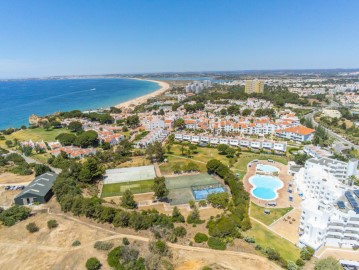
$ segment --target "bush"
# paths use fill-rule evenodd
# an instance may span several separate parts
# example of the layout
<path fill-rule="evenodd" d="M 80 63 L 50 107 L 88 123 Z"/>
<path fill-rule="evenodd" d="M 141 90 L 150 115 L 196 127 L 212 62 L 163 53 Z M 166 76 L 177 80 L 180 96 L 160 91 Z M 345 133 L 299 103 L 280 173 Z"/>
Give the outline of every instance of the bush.
<path fill-rule="evenodd" d="M 226 208 L 229 201 L 229 196 L 227 192 L 222 192 L 218 193 L 213 193 L 208 195 L 207 198 L 208 202 L 211 203 L 212 206 L 218 208 Z"/>
<path fill-rule="evenodd" d="M 297 270 L 298 268 L 298 266 L 292 261 L 288 261 L 287 264 L 287 269 L 290 270 Z"/>
<path fill-rule="evenodd" d="M 303 260 L 310 260 L 312 256 L 313 256 L 315 251 L 311 248 L 307 246 L 303 248 L 300 253 L 300 258 Z"/>
<path fill-rule="evenodd" d="M 255 243 L 255 239 L 252 237 L 247 236 L 243 239 L 248 243 Z"/>
<path fill-rule="evenodd" d="M 272 260 L 276 260 L 277 261 L 281 258 L 279 253 L 273 248 L 266 248 L 264 251 L 265 255 L 269 258 L 268 259 Z"/>
<path fill-rule="evenodd" d="M 123 245 L 127 245 L 126 246 L 130 244 L 129 239 L 128 241 L 128 237 L 127 239 L 126 237 L 122 239 L 122 240 Z"/>
<path fill-rule="evenodd" d="M 343 269 L 341 266 L 341 265 L 338 260 L 332 257 L 328 257 L 328 258 L 318 260 L 315 264 L 315 270 L 339 270 Z"/>
<path fill-rule="evenodd" d="M 56 220 L 49 220 L 47 223 L 48 228 L 51 229 L 58 227 L 58 224 Z"/>
<path fill-rule="evenodd" d="M 112 249 L 113 245 L 113 243 L 109 242 L 100 241 L 96 241 L 94 245 L 94 248 L 100 250 L 108 250 Z"/>
<path fill-rule="evenodd" d="M 72 244 L 72 246 L 80 246 L 81 244 L 82 243 L 78 240 L 75 240 Z"/>
<path fill-rule="evenodd" d="M 202 243 L 208 241 L 208 236 L 206 234 L 202 233 L 196 233 L 195 238 L 194 236 L 194 241 L 197 243 Z"/>
<path fill-rule="evenodd" d="M 176 227 L 173 232 L 177 237 L 184 237 L 187 233 L 186 229 L 182 226 L 178 226 L 180 227 Z"/>
<path fill-rule="evenodd" d="M 300 267 L 305 265 L 305 261 L 300 258 L 299 257 L 296 261 L 296 265 L 300 266 Z"/>
<path fill-rule="evenodd" d="M 209 247 L 213 249 L 220 250 L 224 250 L 226 249 L 226 245 L 225 241 L 219 238 L 214 237 L 210 237 L 207 242 Z"/>
<path fill-rule="evenodd" d="M 165 242 L 161 240 L 156 240 L 158 241 L 150 242 L 149 244 L 149 248 L 152 253 L 162 255 L 162 256 L 167 255 L 169 251 L 167 246 Z"/>
<path fill-rule="evenodd" d="M 86 269 L 89 270 L 96 270 L 100 269 L 101 265 L 100 261 L 95 257 L 92 257 L 88 259 L 86 263 Z"/>
<path fill-rule="evenodd" d="M 33 222 L 30 223 L 26 225 L 26 229 L 31 233 L 33 233 L 39 231 L 39 227 Z"/>
<path fill-rule="evenodd" d="M 5 210 L 0 213 L 0 221 L 6 226 L 11 226 L 15 224 L 15 223 L 19 221 L 24 220 L 30 216 L 31 211 L 29 208 L 22 206 L 15 205 Z"/>

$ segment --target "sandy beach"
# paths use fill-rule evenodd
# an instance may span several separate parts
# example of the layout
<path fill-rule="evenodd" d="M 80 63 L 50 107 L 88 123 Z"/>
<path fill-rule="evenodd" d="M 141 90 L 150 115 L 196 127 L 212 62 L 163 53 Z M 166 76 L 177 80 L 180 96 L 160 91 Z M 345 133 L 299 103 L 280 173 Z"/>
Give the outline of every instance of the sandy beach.
<path fill-rule="evenodd" d="M 148 99 L 153 98 L 157 96 L 162 94 L 170 88 L 170 85 L 167 83 L 162 81 L 150 80 L 145 80 L 148 81 L 154 82 L 160 85 L 160 89 L 157 90 L 151 93 L 138 97 L 128 101 L 126 101 L 116 105 L 117 108 L 125 108 L 134 107 L 141 104 L 146 102 Z M 140 80 L 144 80 L 135 78 L 133 79 Z"/>

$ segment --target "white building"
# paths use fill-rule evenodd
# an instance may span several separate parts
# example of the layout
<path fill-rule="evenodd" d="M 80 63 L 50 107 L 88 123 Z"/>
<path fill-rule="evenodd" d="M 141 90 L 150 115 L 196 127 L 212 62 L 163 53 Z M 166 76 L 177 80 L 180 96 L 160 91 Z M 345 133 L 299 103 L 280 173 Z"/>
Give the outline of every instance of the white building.
<path fill-rule="evenodd" d="M 319 163 L 313 163 L 312 160 L 306 162 L 305 167 L 299 170 L 294 179 L 294 183 L 297 190 L 304 200 L 301 205 L 302 209 L 299 231 L 300 236 L 299 241 L 300 246 L 306 245 L 318 250 L 323 245 L 348 248 L 358 244 L 359 238 L 359 224 L 358 191 L 354 191 L 357 195 L 353 195 L 353 191 L 346 190 L 349 188 L 334 176 L 334 175 L 327 171 L 326 167 Z"/>

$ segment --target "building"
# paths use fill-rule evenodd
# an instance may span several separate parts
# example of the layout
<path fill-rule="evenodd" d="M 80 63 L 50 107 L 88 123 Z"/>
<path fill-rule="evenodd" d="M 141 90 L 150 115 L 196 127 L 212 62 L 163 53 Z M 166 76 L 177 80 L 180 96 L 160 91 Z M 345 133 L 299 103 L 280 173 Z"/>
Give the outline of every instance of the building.
<path fill-rule="evenodd" d="M 52 192 L 52 188 L 53 184 L 58 175 L 52 172 L 48 172 L 37 177 L 27 186 L 25 188 L 21 193 L 16 196 L 14 200 L 16 205 L 30 205 L 34 203 L 44 203 L 48 201 L 51 197 L 53 193 Z"/>
<path fill-rule="evenodd" d="M 305 153 L 310 156 L 318 159 L 323 158 L 327 158 L 333 155 L 332 154 L 332 153 L 326 150 L 321 148 L 320 146 L 310 145 L 306 145 L 303 150 L 304 150 Z"/>
<path fill-rule="evenodd" d="M 349 190 L 348 186 L 344 184 L 328 171 L 320 164 L 311 163 L 307 161 L 304 167 L 295 175 L 294 182 L 296 188 L 303 199 L 301 206 L 302 210 L 299 229 L 300 238 L 299 239 L 299 246 L 310 246 L 316 250 L 323 246 L 330 246 L 347 248 L 351 248 L 359 242 L 359 210 L 358 206 L 359 198 L 359 190 Z"/>
<path fill-rule="evenodd" d="M 295 141 L 302 142 L 311 141 L 313 138 L 315 131 L 314 129 L 308 128 L 304 126 L 299 125 L 297 126 L 289 127 L 284 129 L 280 129 L 276 131 L 276 136 L 282 138 Z"/>
<path fill-rule="evenodd" d="M 163 142 L 168 135 L 168 131 L 167 131 L 163 129 L 155 129 L 150 132 L 143 138 L 135 143 L 135 147 L 138 148 L 145 148 L 150 144 L 154 143 L 155 142 Z"/>
<path fill-rule="evenodd" d="M 316 165 L 320 165 L 326 172 L 330 173 L 340 181 L 345 184 L 347 185 L 351 185 L 351 176 L 355 176 L 357 174 L 358 160 L 356 159 L 351 159 L 347 162 L 340 161 L 335 159 L 327 158 L 323 158 L 315 159 L 317 158 L 313 158 L 308 160 L 307 159 L 306 166 L 309 168 L 313 167 L 313 169 Z"/>
<path fill-rule="evenodd" d="M 253 80 L 246 80 L 245 83 L 245 93 L 249 94 L 256 93 L 263 93 L 264 91 L 264 80 L 260 80 L 257 79 Z"/>

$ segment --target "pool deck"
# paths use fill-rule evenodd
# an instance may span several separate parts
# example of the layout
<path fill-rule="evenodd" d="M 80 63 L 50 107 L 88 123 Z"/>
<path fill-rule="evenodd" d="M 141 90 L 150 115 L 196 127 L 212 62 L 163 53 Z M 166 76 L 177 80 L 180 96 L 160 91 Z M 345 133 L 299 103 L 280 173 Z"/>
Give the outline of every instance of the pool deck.
<path fill-rule="evenodd" d="M 261 206 L 265 207 L 269 201 L 265 200 L 261 200 L 253 196 L 250 192 L 253 186 L 249 182 L 250 177 L 256 174 L 256 168 L 257 164 L 261 164 L 274 166 L 280 169 L 278 177 L 284 184 L 281 189 L 277 190 L 278 196 L 275 200 L 277 204 L 276 208 L 284 208 L 292 206 L 297 208 L 300 202 L 300 197 L 296 193 L 292 194 L 294 202 L 289 202 L 289 194 L 291 194 L 287 192 L 288 187 L 288 183 L 293 180 L 293 177 L 287 173 L 288 171 L 288 166 L 278 162 L 269 162 L 265 160 L 260 160 L 256 163 L 252 163 L 252 167 L 247 167 L 247 172 L 243 179 L 243 183 L 246 190 L 250 195 L 251 201 Z"/>

